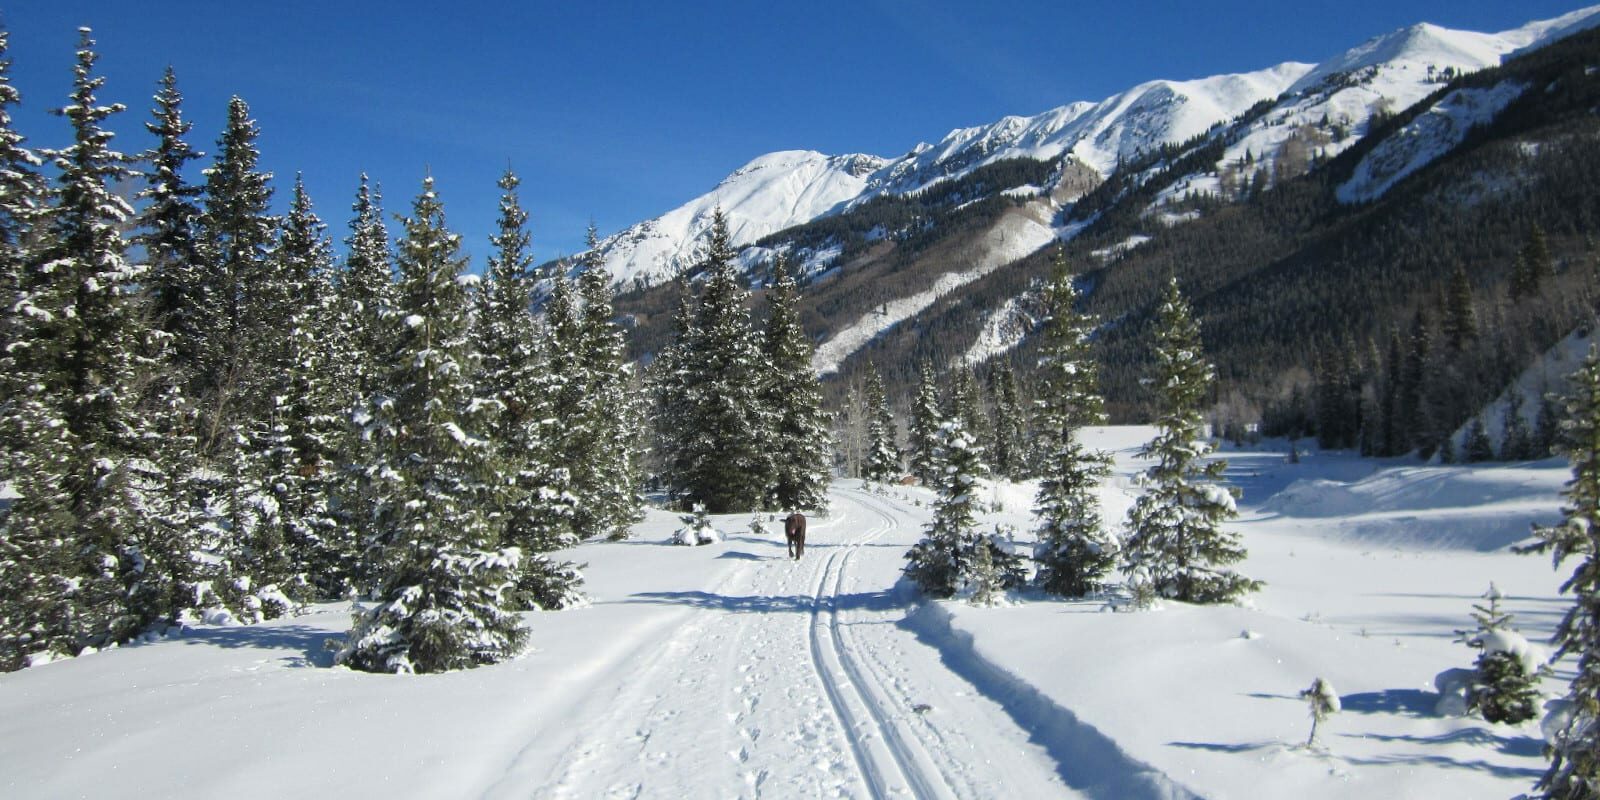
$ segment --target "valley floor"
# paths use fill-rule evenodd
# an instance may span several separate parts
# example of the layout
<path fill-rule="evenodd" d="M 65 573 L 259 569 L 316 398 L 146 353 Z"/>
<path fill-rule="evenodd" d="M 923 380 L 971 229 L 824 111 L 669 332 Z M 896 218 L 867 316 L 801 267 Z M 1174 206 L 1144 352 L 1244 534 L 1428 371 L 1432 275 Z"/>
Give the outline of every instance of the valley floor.
<path fill-rule="evenodd" d="M 1563 462 L 1454 468 L 1389 465 L 1329 453 L 1290 464 L 1280 450 L 1230 452 L 1230 478 L 1245 491 L 1237 527 L 1252 553 L 1240 570 L 1267 583 L 1244 607 L 1165 607 L 1119 614 L 1104 599 L 1066 602 L 1024 596 L 990 609 L 955 601 L 924 603 L 898 578 L 905 549 L 920 537 L 933 495 L 922 489 L 865 490 L 857 480 L 836 482 L 829 516 L 812 518 L 805 559 L 786 559 L 779 522 L 740 514 L 713 518 L 726 541 L 694 549 L 666 545 L 677 518 L 653 511 L 629 542 L 584 544 L 568 556 L 587 564 L 589 607 L 527 616 L 534 648 L 510 663 L 448 675 L 395 677 L 326 668 L 351 616 L 345 603 L 253 627 L 192 627 L 175 636 L 0 676 L 0 797 L 94 796 L 699 797 L 1507 797 L 1528 789 L 1544 767 L 1537 722 L 1515 727 L 1435 714 L 1434 674 L 1471 664 L 1474 652 L 1452 639 L 1492 580 L 1531 639 L 1544 640 L 1567 605 L 1548 559 L 1509 553 L 1530 522 L 1556 519 Z M 1133 497 L 1134 451 L 1149 429 L 1098 429 L 1096 443 L 1117 453 L 1117 471 L 1105 488 L 1106 519 L 1118 522 Z M 1311 720 L 1297 693 L 1318 676 L 1332 681 L 1345 707 L 1323 725 L 1316 748 L 1303 747 Z M 1027 539 L 1031 486 L 992 485 L 987 524 L 1010 524 Z M 1544 689 L 1558 693 L 1571 675 L 1562 664 Z"/>

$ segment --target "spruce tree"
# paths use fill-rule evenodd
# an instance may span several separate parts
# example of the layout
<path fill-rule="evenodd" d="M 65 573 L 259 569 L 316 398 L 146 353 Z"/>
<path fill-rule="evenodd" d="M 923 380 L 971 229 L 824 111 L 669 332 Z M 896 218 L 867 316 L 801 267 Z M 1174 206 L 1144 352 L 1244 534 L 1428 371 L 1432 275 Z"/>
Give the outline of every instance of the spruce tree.
<path fill-rule="evenodd" d="M 368 177 L 362 173 L 356 200 L 352 207 L 355 216 L 349 221 L 350 234 L 345 240 L 347 252 L 343 269 L 338 276 L 338 293 L 340 300 L 340 315 L 353 351 L 352 370 L 356 377 L 356 397 L 366 398 L 377 389 L 386 371 L 385 361 L 392 346 L 396 298 L 388 234 L 382 219 L 381 196 L 369 186 Z"/>
<path fill-rule="evenodd" d="M 943 467 L 936 487 L 939 494 L 933 508 L 933 519 L 927 527 L 925 536 L 907 552 L 904 572 L 924 592 L 934 597 L 945 598 L 953 596 L 971 576 L 971 559 L 976 541 L 976 521 L 977 509 L 976 486 L 981 470 L 981 450 L 975 439 L 966 432 L 959 417 L 941 423 L 936 433 L 937 458 Z"/>
<path fill-rule="evenodd" d="M 156 147 L 142 156 L 147 166 L 144 176 L 146 187 L 139 195 L 146 204 L 139 221 L 140 232 L 132 241 L 144 249 L 147 266 L 145 283 L 151 306 L 152 325 L 172 339 L 169 352 L 175 367 L 189 380 L 199 368 L 204 332 L 196 315 L 204 303 L 203 267 L 196 225 L 202 213 L 197 200 L 202 188 L 188 183 L 183 174 L 188 162 L 201 158 L 184 139 L 193 126 L 183 118 L 175 74 L 170 65 L 162 78 L 152 114 L 153 122 L 145 122 L 145 128 L 158 139 Z"/>
<path fill-rule="evenodd" d="M 711 241 L 700 266 L 706 280 L 671 366 L 678 371 L 673 402 L 683 417 L 657 420 L 658 431 L 663 424 L 679 442 L 672 448 L 677 461 L 672 479 L 690 503 L 702 503 L 711 514 L 744 511 L 763 506 L 770 486 L 764 432 L 771 429 L 760 395 L 765 366 L 750 325 L 746 290 L 740 285 L 725 219 L 719 210 L 714 214 Z"/>
<path fill-rule="evenodd" d="M 1555 525 L 1534 527 L 1533 533 L 1540 541 L 1532 550 L 1551 553 L 1556 568 L 1574 555 L 1582 560 L 1559 590 L 1572 596 L 1574 603 L 1556 628 L 1554 660 L 1569 655 L 1576 657 L 1576 674 L 1559 714 L 1546 720 L 1557 728 L 1547 751 L 1552 763 L 1535 788 L 1536 796 L 1550 800 L 1600 797 L 1600 348 L 1594 348 L 1571 380 L 1573 390 L 1566 400 L 1563 449 L 1571 461 L 1573 476 L 1564 490 L 1563 520 Z"/>
<path fill-rule="evenodd" d="M 595 227 L 591 223 L 586 236 L 587 245 L 578 282 L 578 294 L 582 301 L 580 347 L 581 359 L 588 381 L 585 391 L 584 425 L 589 434 L 592 450 L 584 507 L 580 509 L 578 527 L 580 532 L 617 539 L 627 538 L 631 525 L 643 518 L 639 492 L 641 409 L 629 387 L 633 378 L 632 365 L 626 362 L 625 337 L 615 318 L 609 274 L 605 269 Z"/>
<path fill-rule="evenodd" d="M 1037 584 L 1046 591 L 1065 597 L 1081 597 L 1101 589 L 1104 577 L 1116 563 L 1117 547 L 1114 538 L 1106 531 L 1101 518 L 1097 493 L 1100 480 L 1109 473 L 1109 456 L 1086 447 L 1081 440 L 1082 427 L 1104 422 L 1103 402 L 1098 393 L 1098 369 L 1089 352 L 1093 321 L 1076 310 L 1078 296 L 1063 257 L 1058 249 L 1054 275 L 1042 293 L 1045 317 L 1039 360 L 1043 379 L 1037 419 L 1041 451 L 1040 484 L 1034 508 L 1038 541 L 1033 558 L 1038 562 Z"/>
<path fill-rule="evenodd" d="M 1198 327 L 1174 277 L 1169 283 L 1158 313 L 1155 350 L 1156 365 L 1150 380 L 1158 399 L 1157 436 L 1140 451 L 1141 457 L 1156 459 L 1140 480 L 1144 490 L 1129 513 L 1129 537 L 1124 548 L 1125 568 L 1135 581 L 1143 583 L 1159 596 L 1192 603 L 1230 602 L 1260 585 L 1224 567 L 1244 559 L 1246 553 L 1237 536 L 1221 526 L 1236 514 L 1233 492 L 1219 484 L 1227 463 L 1221 459 L 1205 460 L 1214 447 L 1203 439 L 1201 408 L 1214 379 L 1214 368 L 1204 360 Z"/>
<path fill-rule="evenodd" d="M 763 344 L 766 375 L 762 383 L 763 404 L 769 420 L 765 446 L 771 478 L 768 506 L 785 510 L 826 509 L 831 447 L 827 418 L 822 408 L 820 381 L 811 363 L 813 348 L 800 323 L 798 312 L 798 286 L 786 261 L 780 257 L 773 267 L 775 282 L 766 295 L 768 314 Z"/>
<path fill-rule="evenodd" d="M 900 476 L 900 459 L 895 443 L 897 436 L 896 426 L 888 404 L 881 376 L 874 365 L 869 362 L 867 369 L 866 400 L 868 417 L 867 450 L 861 476 L 870 482 L 889 483 Z"/>
<path fill-rule="evenodd" d="M 206 336 L 199 349 L 199 398 L 208 410 L 208 450 L 238 438 L 228 430 L 262 413 L 266 395 L 253 389 L 263 365 L 256 365 L 254 347 L 276 345 L 281 321 L 270 318 L 268 311 L 278 308 L 260 290 L 277 288 L 270 286 L 268 252 L 274 240 L 276 223 L 269 211 L 272 192 L 268 184 L 271 175 L 257 171 L 259 129 L 243 99 L 235 97 L 230 101 L 226 128 L 219 140 L 215 165 L 207 170 L 201 244 L 203 262 L 195 324 Z"/>
<path fill-rule="evenodd" d="M 475 296 L 474 340 L 480 352 L 478 392 L 497 406 L 488 429 L 495 451 L 495 524 L 501 528 L 502 542 L 520 548 L 525 558 L 517 592 L 524 605 L 552 609 L 564 607 L 575 599 L 581 577 L 571 564 L 554 562 L 542 554 L 576 544 L 573 522 L 577 502 L 564 453 L 559 450 L 559 421 L 552 416 L 553 399 L 538 331 L 530 307 L 534 281 L 526 220 L 517 192 L 520 181 L 509 169 L 500 180 L 500 213 L 483 284 Z"/>
<path fill-rule="evenodd" d="M 991 372 L 990 389 L 993 411 L 991 465 L 997 477 L 1012 480 L 1019 480 L 1025 472 L 1025 420 L 1021 407 L 1015 372 L 1009 364 L 1002 363 Z"/>
<path fill-rule="evenodd" d="M 516 548 L 500 548 L 484 506 L 491 488 L 490 445 L 482 436 L 483 410 L 470 382 L 474 357 L 469 340 L 467 302 L 460 276 L 466 260 L 458 256 L 460 238 L 449 231 L 430 176 L 413 206 L 398 253 L 400 323 L 387 382 L 390 392 L 375 399 L 365 434 L 377 442 L 374 461 L 365 470 L 373 484 L 378 604 L 360 613 L 337 661 L 360 670 L 386 672 L 438 672 L 504 661 L 520 651 L 527 633 L 507 607 L 522 556 Z"/>
<path fill-rule="evenodd" d="M 950 393 L 946 396 L 942 416 L 946 419 L 960 419 L 965 430 L 979 442 L 991 441 L 987 417 L 976 377 L 972 369 L 964 366 L 958 366 L 949 374 L 952 383 Z M 992 448 L 985 450 L 980 467 L 982 476 L 992 474 L 992 465 L 988 463 L 992 455 Z"/>
<path fill-rule="evenodd" d="M 1526 641 L 1510 625 L 1513 615 L 1499 607 L 1503 596 L 1492 583 L 1484 596 L 1488 605 L 1475 604 L 1473 616 L 1479 627 L 1473 632 L 1459 631 L 1460 640 L 1479 651 L 1474 667 L 1475 676 L 1468 697 L 1468 709 L 1480 712 L 1487 721 L 1518 724 L 1533 718 L 1537 713 L 1540 697 L 1537 687 L 1541 669 Z"/>
<path fill-rule="evenodd" d="M 1462 461 L 1472 463 L 1492 460 L 1495 455 L 1485 427 L 1481 418 L 1475 417 L 1469 426 L 1462 448 Z"/>
<path fill-rule="evenodd" d="M 1510 391 L 1502 425 L 1503 435 L 1500 454 L 1501 461 L 1519 461 L 1531 458 L 1534 450 L 1531 434 L 1522 414 L 1523 399 L 1520 391 L 1514 384 Z"/>
<path fill-rule="evenodd" d="M 54 344 L 33 355 L 55 357 L 55 367 L 38 373 L 46 407 L 58 410 L 72 446 L 62 481 L 73 515 L 71 530 L 77 581 L 74 596 L 75 647 L 96 647 L 130 638 L 152 624 L 171 620 L 191 593 L 181 582 L 188 573 L 188 550 L 178 539 L 186 533 L 166 527 L 162 510 L 169 500 L 160 492 L 168 483 L 154 452 L 152 427 L 141 406 L 140 379 L 158 368 L 139 352 L 148 334 L 132 299 L 143 274 L 125 258 L 123 234 L 133 211 L 111 188 L 129 175 L 125 157 L 109 148 L 113 134 L 102 126 L 122 105 L 100 105 L 96 95 L 104 80 L 92 74 L 97 57 L 88 28 L 81 33 L 71 102 L 56 112 L 70 121 L 75 144 L 52 154 L 60 185 L 51 215 L 52 237 L 29 281 L 52 320 L 41 332 Z"/>
<path fill-rule="evenodd" d="M 25 263 L 35 251 L 47 225 L 43 217 L 47 210 L 48 200 L 46 183 L 38 169 L 41 164 L 40 156 L 25 146 L 25 138 L 14 128 L 10 109 L 20 103 L 20 94 L 10 81 L 9 32 L 0 27 L 0 282 L 0 298 L 7 310 L 15 311 Z"/>
<path fill-rule="evenodd" d="M 1426 401 L 1430 375 L 1429 370 L 1432 352 L 1432 337 L 1428 318 L 1422 309 L 1418 309 L 1411 324 L 1398 392 L 1398 422 L 1396 428 L 1400 441 L 1399 453 L 1421 448 L 1426 456 L 1435 443 L 1432 428 L 1432 417 Z"/>
<path fill-rule="evenodd" d="M 1471 285 L 1463 268 L 1458 264 L 1452 275 L 1448 290 L 1442 325 L 1442 333 L 1447 347 L 1454 353 L 1459 353 L 1478 337 L 1478 324 L 1474 308 Z"/>
<path fill-rule="evenodd" d="M 912 404 L 910 425 L 908 433 L 909 456 L 912 474 L 925 486 L 934 487 L 940 473 L 936 453 L 938 431 L 942 420 L 939 408 L 938 392 L 933 369 L 930 363 L 925 361 L 920 365 L 918 388 Z"/>
<path fill-rule="evenodd" d="M 282 321 L 277 367 L 262 380 L 273 393 L 266 418 L 253 424 L 251 455 L 274 502 L 274 522 L 281 532 L 271 538 L 282 543 L 292 574 L 265 574 L 253 576 L 259 585 L 271 584 L 320 597 L 340 597 L 353 588 L 358 547 L 338 498 L 345 460 L 355 452 L 346 416 L 355 388 L 352 351 L 339 320 L 333 281 L 333 254 L 324 223 L 316 216 L 301 180 L 297 175 L 289 213 L 282 219 L 269 269 L 280 288 L 273 294 L 280 307 L 273 316 Z"/>

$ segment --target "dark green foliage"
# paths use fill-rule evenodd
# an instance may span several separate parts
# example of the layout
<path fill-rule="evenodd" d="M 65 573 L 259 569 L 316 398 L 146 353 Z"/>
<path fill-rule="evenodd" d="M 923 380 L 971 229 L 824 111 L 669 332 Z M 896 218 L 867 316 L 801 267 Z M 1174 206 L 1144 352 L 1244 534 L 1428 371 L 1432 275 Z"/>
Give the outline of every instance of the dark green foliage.
<path fill-rule="evenodd" d="M 581 535 L 605 535 L 614 539 L 626 538 L 630 525 L 643 517 L 639 494 L 642 409 L 632 390 L 632 365 L 624 361 L 625 337 L 615 318 L 609 276 L 599 258 L 597 231 L 591 224 L 587 234 L 588 248 L 577 287 L 582 303 L 581 361 L 586 378 L 583 422 L 592 447 L 577 485 L 582 499 L 574 524 Z"/>
<path fill-rule="evenodd" d="M 1493 448 L 1481 419 L 1475 417 L 1468 430 L 1462 451 L 1462 462 L 1473 463 L 1491 460 L 1495 457 Z"/>
<path fill-rule="evenodd" d="M 1009 364 L 1001 363 L 992 370 L 990 377 L 990 389 L 992 417 L 991 467 L 997 477 L 1015 481 L 1022 478 L 1026 469 L 1026 439 L 1025 422 L 1015 373 Z"/>

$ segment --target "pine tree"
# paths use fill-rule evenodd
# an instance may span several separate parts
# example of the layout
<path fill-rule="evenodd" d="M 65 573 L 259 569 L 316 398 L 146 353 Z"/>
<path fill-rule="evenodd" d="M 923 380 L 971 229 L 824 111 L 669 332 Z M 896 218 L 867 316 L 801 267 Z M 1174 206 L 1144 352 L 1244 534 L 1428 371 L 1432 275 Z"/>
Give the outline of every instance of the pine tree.
<path fill-rule="evenodd" d="M 1564 713 L 1548 719 L 1558 728 L 1548 750 L 1552 763 L 1535 788 L 1536 796 L 1553 800 L 1600 797 L 1600 348 L 1595 348 L 1572 378 L 1573 392 L 1567 397 L 1563 449 L 1572 462 L 1573 476 L 1564 489 L 1563 521 L 1552 526 L 1535 526 L 1533 533 L 1540 540 L 1533 550 L 1551 552 L 1556 568 L 1573 555 L 1582 559 L 1570 578 L 1561 585 L 1561 593 L 1573 595 L 1574 603 L 1559 623 L 1553 641 L 1557 648 L 1552 661 L 1567 655 L 1577 656 L 1576 674 L 1564 703 Z"/>
<path fill-rule="evenodd" d="M 458 256 L 459 237 L 449 232 L 430 176 L 416 200 L 399 247 L 399 311 L 402 315 L 387 382 L 391 392 L 375 399 L 365 434 L 377 442 L 375 459 L 365 470 L 373 484 L 378 604 L 360 613 L 337 660 L 359 670 L 390 672 L 436 672 L 498 662 L 517 654 L 527 635 L 507 606 L 522 556 L 516 548 L 500 548 L 483 506 L 491 491 L 490 446 L 481 436 L 483 404 L 474 395 L 465 290 L 458 279 L 466 260 Z"/>
<path fill-rule="evenodd" d="M 198 370 L 204 334 L 196 314 L 204 301 L 203 267 L 196 228 L 202 212 L 197 201 L 202 188 L 188 183 L 182 174 L 188 162 L 202 157 L 183 140 L 193 126 L 183 118 L 175 74 L 169 65 L 154 97 L 153 122 L 145 122 L 145 128 L 159 140 L 155 148 L 142 156 L 148 165 L 144 178 L 146 185 L 139 198 L 147 202 L 139 221 L 140 233 L 132 241 L 144 249 L 147 266 L 146 284 L 154 327 L 173 339 L 169 353 L 176 367 L 188 379 Z"/>
<path fill-rule="evenodd" d="M 710 244 L 700 266 L 706 280 L 670 366 L 677 372 L 674 387 L 657 409 L 673 408 L 681 417 L 656 419 L 656 426 L 678 441 L 669 448 L 675 458 L 673 481 L 689 502 L 703 503 L 712 514 L 743 511 L 763 506 L 770 484 L 763 432 L 771 429 L 759 394 L 766 367 L 750 325 L 746 303 L 749 293 L 740 285 L 725 219 L 719 209 L 714 214 Z"/>
<path fill-rule="evenodd" d="M 36 250 L 47 223 L 43 218 L 48 204 L 46 181 L 39 173 L 40 157 L 24 145 L 25 139 L 13 126 L 10 108 L 20 103 L 20 94 L 10 82 L 11 59 L 7 58 L 10 33 L 0 27 L 0 282 L 0 300 L 5 301 L 5 310 L 13 311 L 20 290 L 24 265 Z M 10 337 L 10 331 L 0 331 L 5 336 Z M 9 343 L 8 337 L 0 344 Z"/>
<path fill-rule="evenodd" d="M 1086 448 L 1081 440 L 1081 428 L 1104 422 L 1103 402 L 1098 393 L 1098 369 L 1089 352 L 1093 321 L 1076 310 L 1078 296 L 1063 256 L 1058 249 L 1054 275 L 1043 291 L 1045 318 L 1040 355 L 1043 385 L 1038 406 L 1041 481 L 1033 512 L 1038 520 L 1035 559 L 1040 566 L 1035 580 L 1042 589 L 1064 597 L 1080 597 L 1099 590 L 1104 577 L 1116 563 L 1116 541 L 1106 532 L 1100 515 L 1097 491 L 1100 479 L 1109 473 L 1109 458 L 1103 453 Z"/>
<path fill-rule="evenodd" d="M 936 453 L 938 431 L 942 422 L 939 406 L 937 387 L 932 365 L 925 361 L 920 366 L 918 389 L 912 404 L 910 425 L 908 433 L 909 455 L 912 474 L 925 486 L 934 486 L 940 474 Z"/>
<path fill-rule="evenodd" d="M 564 453 L 559 450 L 559 420 L 552 416 L 553 398 L 538 330 L 530 309 L 534 280 L 526 220 L 517 192 L 520 181 L 509 169 L 500 180 L 500 213 L 483 284 L 475 296 L 474 340 L 481 352 L 477 391 L 497 405 L 488 432 L 495 449 L 495 522 L 501 529 L 502 542 L 520 549 L 525 558 L 517 592 L 526 605 L 553 609 L 565 607 L 577 598 L 581 576 L 572 564 L 552 561 L 542 554 L 574 545 L 578 538 L 572 525 L 578 498 L 574 495 Z"/>
<path fill-rule="evenodd" d="M 798 286 L 785 260 L 780 257 L 773 266 L 775 281 L 766 296 L 769 311 L 762 348 L 767 373 L 762 385 L 763 403 L 770 418 L 766 448 L 772 485 L 769 490 L 769 506 L 785 510 L 826 509 L 831 449 L 827 418 L 823 411 L 819 378 L 811 364 L 813 347 L 800 324 L 798 312 Z"/>
<path fill-rule="evenodd" d="M 594 448 L 584 506 L 579 515 L 579 531 L 616 539 L 627 538 L 631 525 L 644 517 L 638 490 L 640 477 L 641 410 L 630 389 L 633 366 L 625 361 L 626 339 L 615 319 L 609 273 L 605 269 L 595 226 L 590 225 L 586 235 L 587 246 L 577 289 L 583 305 L 581 323 L 581 359 L 587 376 L 585 422 Z"/>
<path fill-rule="evenodd" d="M 1479 627 L 1473 632 L 1459 631 L 1460 640 L 1479 651 L 1474 667 L 1475 675 L 1468 697 L 1468 709 L 1480 712 L 1487 721 L 1519 724 L 1536 716 L 1540 698 L 1537 688 L 1541 667 L 1528 644 L 1510 625 L 1513 615 L 1500 609 L 1500 591 L 1492 583 L 1483 597 L 1490 602 L 1486 605 L 1475 604 L 1473 616 Z"/>
<path fill-rule="evenodd" d="M 867 369 L 866 400 L 868 416 L 867 453 L 861 475 L 867 480 L 884 483 L 896 480 L 900 474 L 900 459 L 895 444 L 897 433 L 895 423 L 889 407 L 881 376 L 874 365 L 869 362 Z"/>
<path fill-rule="evenodd" d="M 1233 493 L 1218 484 L 1227 463 L 1221 460 L 1204 461 L 1213 445 L 1202 440 L 1201 406 L 1214 379 L 1214 368 L 1203 360 L 1198 328 L 1174 278 L 1159 309 L 1155 347 L 1156 367 L 1150 380 L 1158 399 L 1157 435 L 1139 454 L 1157 461 L 1140 479 L 1144 490 L 1129 513 L 1129 537 L 1125 545 L 1125 567 L 1137 581 L 1146 583 L 1160 596 L 1192 603 L 1230 602 L 1260 584 L 1223 567 L 1243 560 L 1246 554 L 1236 534 L 1225 531 L 1221 524 L 1236 514 Z"/>
<path fill-rule="evenodd" d="M 904 573 L 926 593 L 934 597 L 945 598 L 953 596 L 970 577 L 971 562 L 976 536 L 977 501 L 975 488 L 981 469 L 980 448 L 958 417 L 942 422 L 936 434 L 937 459 L 942 466 L 937 489 L 940 494 L 933 507 L 933 518 L 924 537 L 907 552 Z"/>
<path fill-rule="evenodd" d="M 1021 408 L 1015 373 L 1009 364 L 1002 363 L 991 372 L 990 387 L 993 413 L 992 436 L 992 467 L 997 477 L 1012 480 L 1019 480 L 1025 472 L 1025 445 L 1024 416 Z"/>

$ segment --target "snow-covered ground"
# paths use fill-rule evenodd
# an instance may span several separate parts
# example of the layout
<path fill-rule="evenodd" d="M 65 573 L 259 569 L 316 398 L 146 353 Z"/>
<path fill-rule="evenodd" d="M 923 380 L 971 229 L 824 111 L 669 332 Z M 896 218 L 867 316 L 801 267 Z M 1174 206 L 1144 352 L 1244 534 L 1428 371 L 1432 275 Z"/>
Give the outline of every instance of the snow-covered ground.
<path fill-rule="evenodd" d="M 437 676 L 373 676 L 330 667 L 330 646 L 350 624 L 344 603 L 255 627 L 192 627 L 175 636 L 0 676 L 0 797 L 18 798 L 157 796 L 634 797 L 1028 797 L 1163 798 L 1506 797 L 1528 789 L 1543 767 L 1537 723 L 1513 726 L 1435 714 L 1434 675 L 1472 662 L 1473 652 L 1452 639 L 1492 580 L 1530 637 L 1544 639 L 1567 604 L 1547 559 L 1508 552 L 1532 521 L 1554 520 L 1567 470 L 1562 462 L 1431 468 L 1314 453 L 1291 465 L 1280 448 L 1228 452 L 1230 478 L 1245 491 L 1236 528 L 1251 550 L 1240 570 L 1267 583 L 1244 607 L 1166 606 L 1143 612 L 1114 612 L 1106 602 L 1017 597 L 998 607 L 922 602 L 898 580 L 904 550 L 919 537 L 933 495 L 916 487 L 864 492 L 855 480 L 835 483 L 830 516 L 812 519 L 805 559 L 787 560 L 778 521 L 753 534 L 749 514 L 713 517 L 724 541 L 700 547 L 668 546 L 677 517 L 654 511 L 629 542 L 583 544 L 570 556 L 587 564 L 589 607 L 527 616 L 535 645 L 523 658 L 492 667 Z M 1105 428 L 1092 440 L 1116 452 L 1117 469 L 1103 490 L 1106 518 L 1118 521 L 1132 499 L 1133 452 L 1150 429 Z M 1311 720 L 1298 692 L 1320 676 L 1339 689 L 1343 708 L 1320 727 L 1318 749 L 1303 747 Z M 989 523 L 1027 529 L 1032 487 L 1004 484 L 988 487 Z M 1554 694 L 1571 676 L 1564 664 L 1543 687 Z"/>

